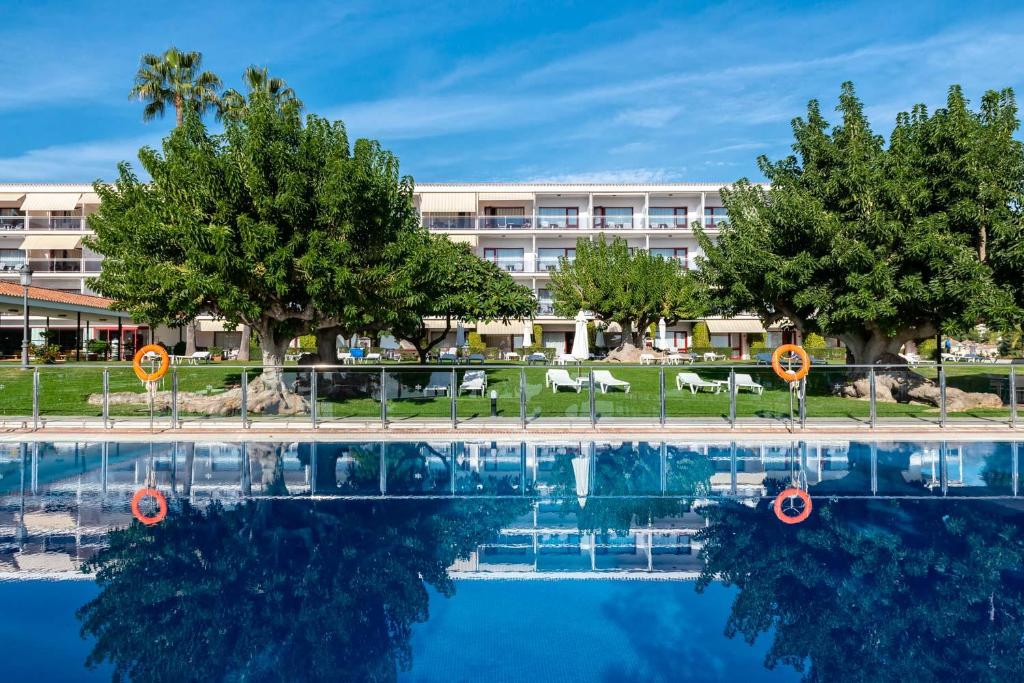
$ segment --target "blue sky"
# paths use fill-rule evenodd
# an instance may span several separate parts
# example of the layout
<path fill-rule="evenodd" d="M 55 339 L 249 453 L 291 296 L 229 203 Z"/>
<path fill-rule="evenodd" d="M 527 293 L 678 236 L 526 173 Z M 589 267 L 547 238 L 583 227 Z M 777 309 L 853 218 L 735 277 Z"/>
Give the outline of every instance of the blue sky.
<path fill-rule="evenodd" d="M 246 64 L 264 65 L 294 86 L 310 111 L 346 121 L 351 137 L 375 137 L 400 156 L 404 170 L 420 181 L 724 181 L 757 176 L 756 155 L 778 157 L 789 152 L 791 119 L 816 97 L 831 111 L 841 81 L 854 80 L 878 132 L 887 133 L 897 112 L 917 102 L 941 106 L 948 85 L 959 82 L 974 101 L 985 89 L 1011 87 L 1024 92 L 1024 9 L 1017 3 L 911 2 L 665 3 L 617 2 L 257 2 L 93 3 L 2 0 L 5 48 L 0 51 L 0 181 L 88 181 L 113 178 L 117 160 L 132 160 L 141 144 L 157 145 L 174 118 L 143 124 L 140 103 L 126 99 L 140 54 L 174 46 L 202 51 L 206 66 L 235 88 Z"/>

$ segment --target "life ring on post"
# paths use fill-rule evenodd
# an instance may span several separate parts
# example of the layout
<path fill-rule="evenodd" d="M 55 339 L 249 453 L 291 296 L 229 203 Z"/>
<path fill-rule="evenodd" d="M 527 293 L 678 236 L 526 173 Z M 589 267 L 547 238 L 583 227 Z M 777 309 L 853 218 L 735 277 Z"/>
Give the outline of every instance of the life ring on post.
<path fill-rule="evenodd" d="M 164 520 L 167 516 L 168 508 L 167 502 L 164 496 L 159 490 L 148 487 L 144 487 L 136 492 L 131 501 L 131 510 L 134 517 L 143 524 L 149 526 L 157 524 Z M 149 496 L 156 501 L 157 509 L 155 514 L 151 516 L 143 514 L 139 506 L 141 501 Z"/>
<path fill-rule="evenodd" d="M 797 524 L 806 520 L 811 514 L 813 507 L 810 495 L 802 489 L 791 487 L 780 492 L 774 500 L 773 505 L 775 514 L 779 520 L 786 524 Z"/>
<path fill-rule="evenodd" d="M 133 369 L 137 377 L 144 382 L 150 382 L 160 380 L 167 372 L 170 365 L 170 358 L 166 350 L 161 346 L 157 344 L 149 344 L 140 348 L 135 354 L 133 360 Z M 143 357 L 152 352 L 160 357 L 160 365 L 154 372 L 147 372 L 142 366 Z"/>
<path fill-rule="evenodd" d="M 778 376 L 785 381 L 790 382 L 796 382 L 804 378 L 808 373 L 810 369 L 810 359 L 806 351 L 800 346 L 793 344 L 784 344 L 775 349 L 772 355 L 771 363 L 773 369 Z M 782 367 L 782 356 L 788 353 L 792 353 L 798 356 L 801 361 L 801 367 L 794 372 L 787 370 Z"/>

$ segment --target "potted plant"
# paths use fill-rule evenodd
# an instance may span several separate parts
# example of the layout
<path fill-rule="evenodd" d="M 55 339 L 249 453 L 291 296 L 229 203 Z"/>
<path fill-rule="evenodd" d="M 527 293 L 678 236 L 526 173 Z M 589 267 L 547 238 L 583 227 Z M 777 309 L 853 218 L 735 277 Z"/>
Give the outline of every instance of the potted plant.
<path fill-rule="evenodd" d="M 87 360 L 96 360 L 105 356 L 108 351 L 110 346 L 109 342 L 99 339 L 91 339 L 86 342 L 86 356 Z"/>
<path fill-rule="evenodd" d="M 215 362 L 221 362 L 223 359 L 223 349 L 219 347 L 209 347 L 209 351 L 211 355 L 211 360 Z"/>

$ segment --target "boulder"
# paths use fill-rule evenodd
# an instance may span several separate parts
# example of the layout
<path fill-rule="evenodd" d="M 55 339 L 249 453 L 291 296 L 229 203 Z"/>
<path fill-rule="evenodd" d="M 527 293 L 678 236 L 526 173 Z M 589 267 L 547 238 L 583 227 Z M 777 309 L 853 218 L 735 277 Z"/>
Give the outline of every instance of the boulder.
<path fill-rule="evenodd" d="M 624 345 L 617 348 L 607 355 L 606 360 L 610 362 L 629 363 L 639 363 L 641 354 L 650 355 L 657 359 L 662 359 L 665 355 L 664 353 L 653 349 L 643 349 L 630 345 Z"/>

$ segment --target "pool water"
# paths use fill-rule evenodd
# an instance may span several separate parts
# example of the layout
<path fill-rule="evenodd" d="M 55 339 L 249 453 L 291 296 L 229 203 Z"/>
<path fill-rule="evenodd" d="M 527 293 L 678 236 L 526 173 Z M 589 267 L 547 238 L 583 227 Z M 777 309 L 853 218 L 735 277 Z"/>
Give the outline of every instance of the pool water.
<path fill-rule="evenodd" d="M 1024 674 L 1024 507 L 1018 484 L 1023 447 L 1014 442 L 865 442 L 830 440 L 783 443 L 717 442 L 391 442 L 13 443 L 0 445 L 0 644 L 5 680 L 39 680 L 312 681 L 657 681 L 806 680 L 845 681 L 1020 680 Z M 775 493 L 792 483 L 808 490 L 815 504 L 811 517 L 800 525 L 782 525 L 770 506 Z M 135 490 L 154 485 L 170 502 L 168 519 L 152 527 L 133 522 L 128 504 Z"/>

